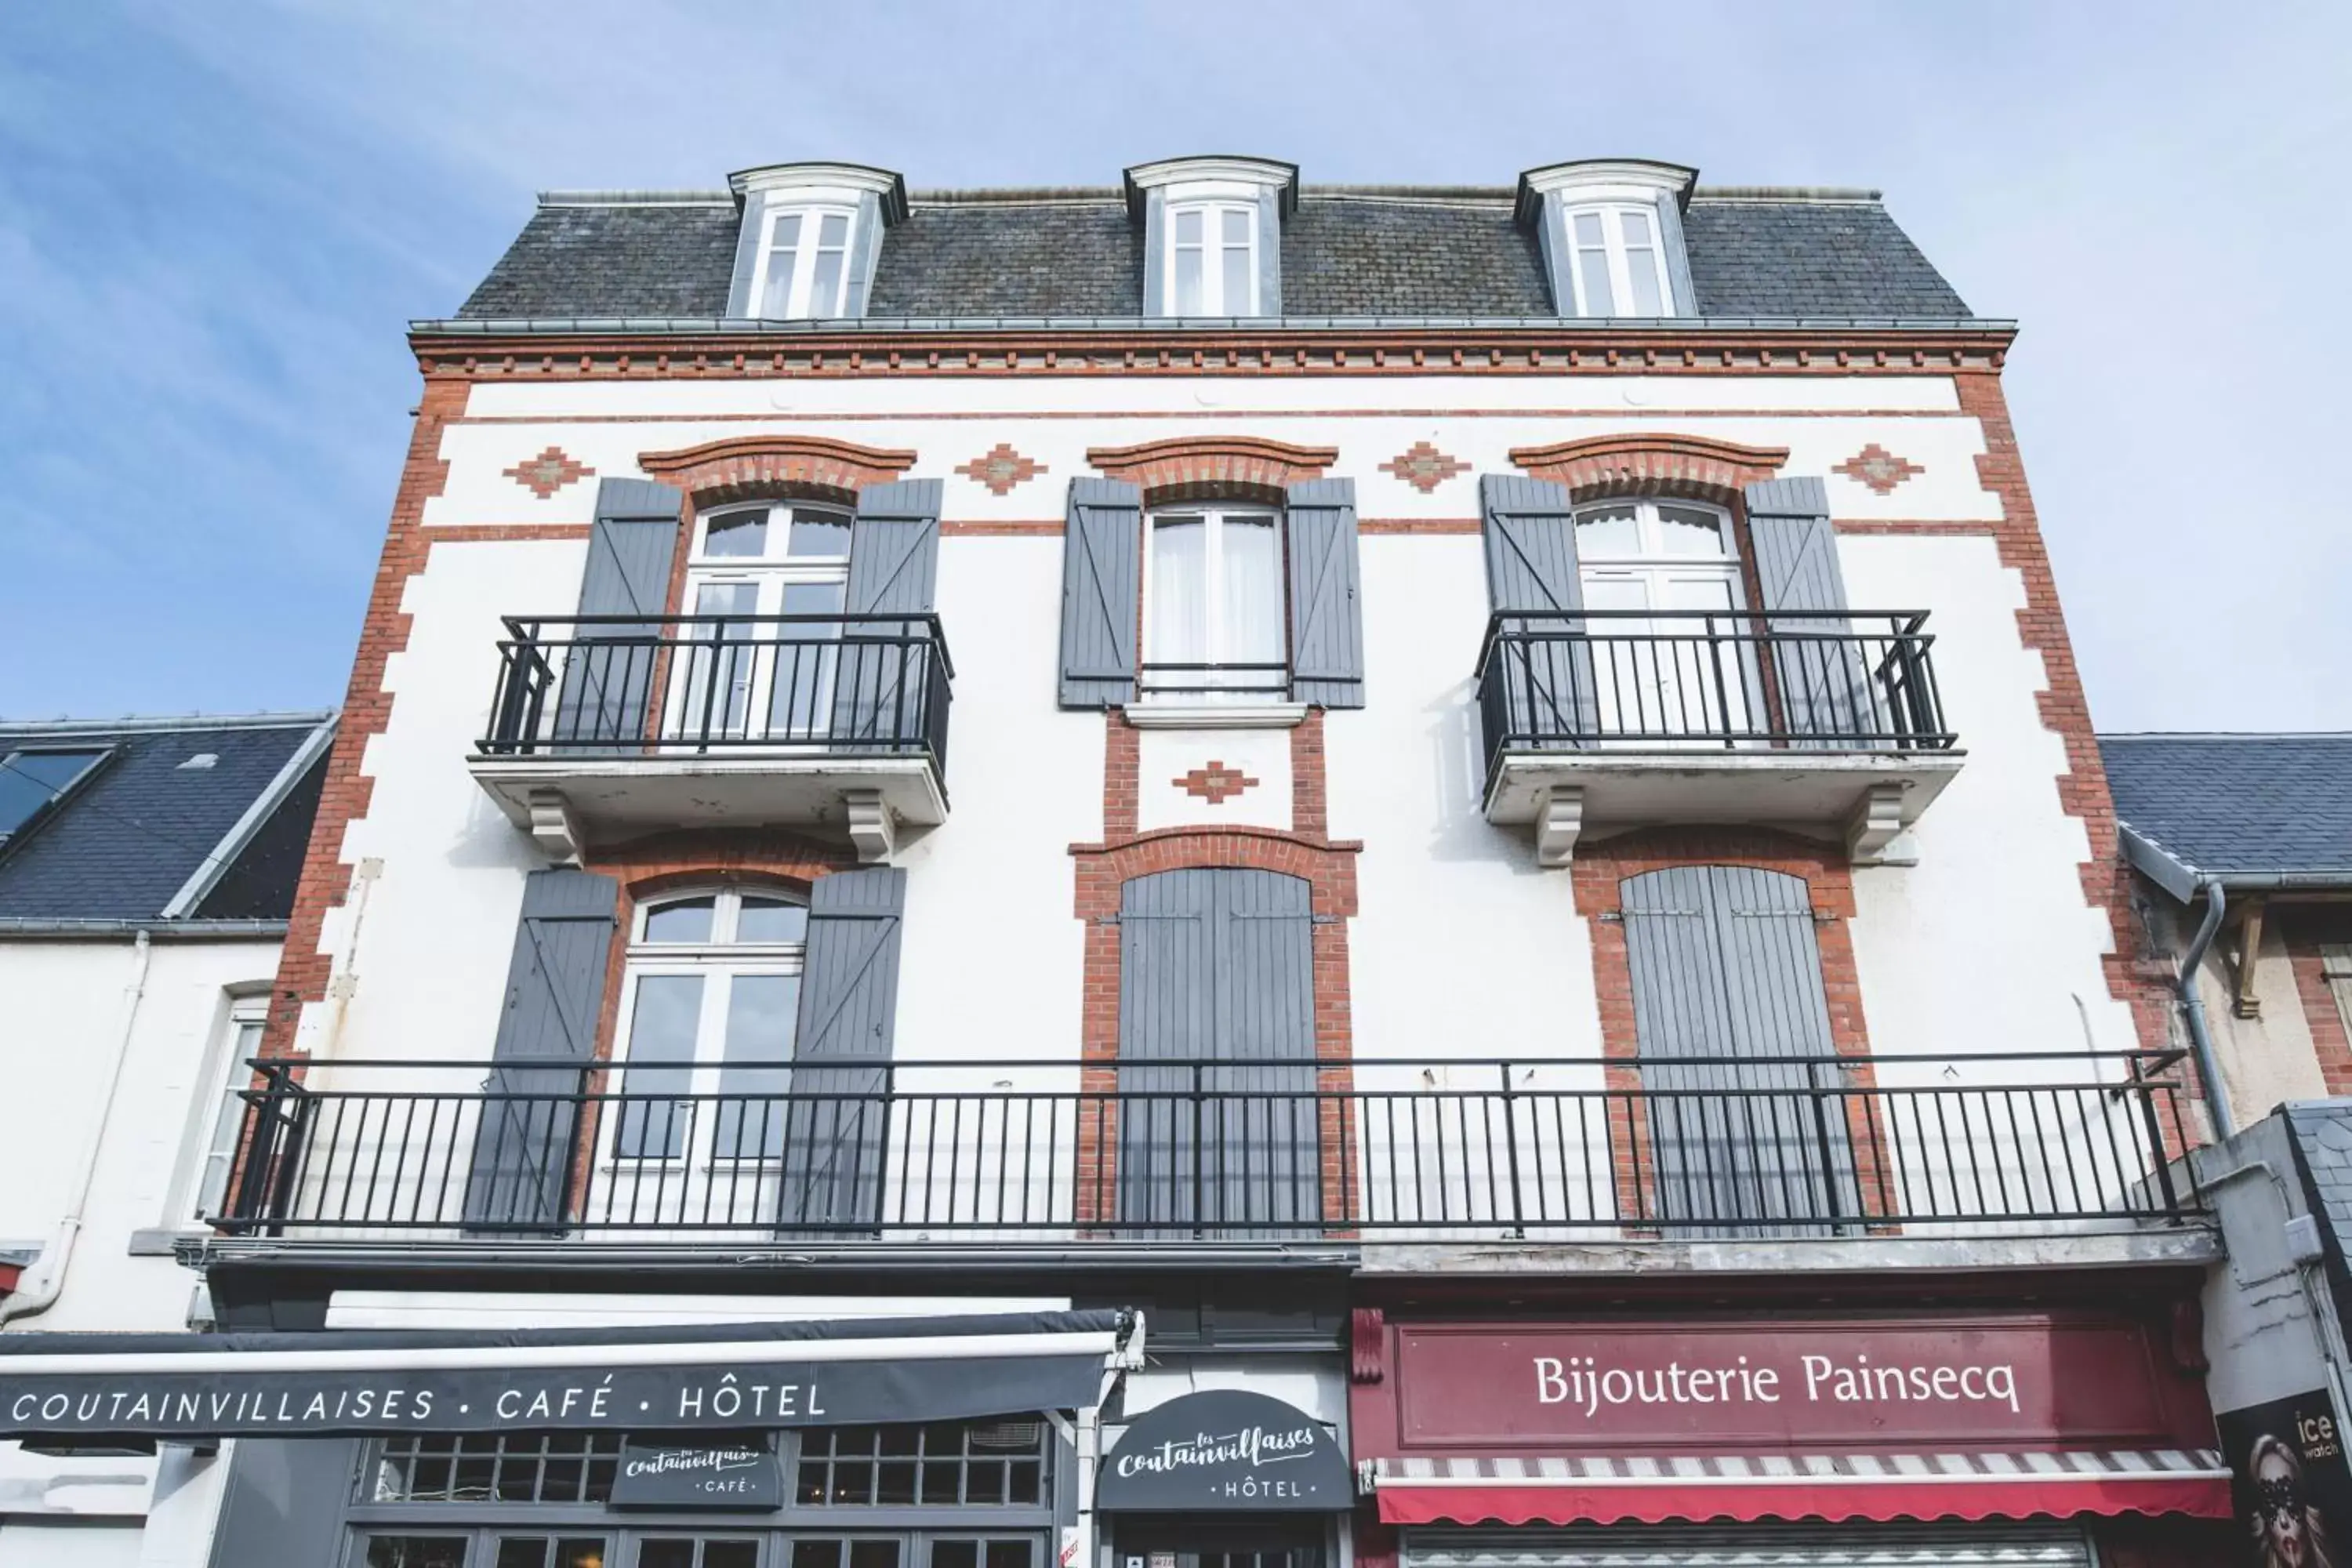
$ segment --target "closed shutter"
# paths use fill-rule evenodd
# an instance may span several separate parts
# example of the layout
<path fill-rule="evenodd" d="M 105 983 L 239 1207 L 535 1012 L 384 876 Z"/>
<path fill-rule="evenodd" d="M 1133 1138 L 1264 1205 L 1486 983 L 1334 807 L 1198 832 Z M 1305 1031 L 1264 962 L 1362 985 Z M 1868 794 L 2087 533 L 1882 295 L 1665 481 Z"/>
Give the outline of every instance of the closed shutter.
<path fill-rule="evenodd" d="M 475 1229 L 560 1229 L 568 1218 L 568 1194 L 583 1115 L 583 1068 L 593 1059 L 616 919 L 618 883 L 613 877 L 570 868 L 532 871 L 526 879 L 504 1008 L 499 1025 L 466 1192 L 464 1223 Z"/>
<path fill-rule="evenodd" d="M 1662 190 L 1656 199 L 1659 238 L 1667 268 L 1673 297 L 1665 312 L 1669 316 L 1696 316 L 1700 314 L 1689 268 L 1680 204 L 1675 193 Z"/>
<path fill-rule="evenodd" d="M 1802 879 L 1747 867 L 1675 867 L 1625 879 L 1620 889 L 1635 1013 L 1637 1054 L 1652 1141 L 1653 1217 L 1672 1221 L 1674 1237 L 1821 1234 L 1858 1214 L 1852 1152 L 1807 887 Z"/>
<path fill-rule="evenodd" d="M 1071 482 L 1066 523 L 1059 701 L 1064 709 L 1104 708 L 1133 701 L 1137 679 L 1137 635 L 1140 614 L 1141 488 L 1124 481 L 1083 477 Z"/>
<path fill-rule="evenodd" d="M 1816 477 L 1767 479 L 1747 486 L 1745 497 L 1763 611 L 1777 612 L 1767 623 L 1781 710 L 1781 729 L 1804 746 L 1842 749 L 1885 727 L 1877 720 L 1866 668 L 1853 639 L 1824 482 Z"/>
<path fill-rule="evenodd" d="M 362 1445 L 359 1439 L 307 1436 L 289 1439 L 238 1437 L 231 1443 L 226 1461 L 228 1470 L 213 1531 L 213 1568 L 248 1568 L 269 1563 L 331 1564 L 343 1562 L 343 1510 L 354 1492 Z"/>
<path fill-rule="evenodd" d="M 1293 700 L 1328 709 L 1359 709 L 1364 705 L 1360 553 L 1354 489 L 1351 479 L 1305 480 L 1287 488 L 1287 526 Z"/>
<path fill-rule="evenodd" d="M 835 679 L 834 740 L 839 744 L 902 747 L 929 732 L 927 704 L 941 698 L 927 617 L 934 608 L 942 481 L 924 479 L 869 485 L 860 490 L 853 522 L 845 613 L 853 617 L 877 617 L 845 626 Z"/>
<path fill-rule="evenodd" d="M 1481 689 L 1490 751 L 1537 749 L 1589 743 L 1599 728 L 1592 657 L 1587 642 L 1572 506 L 1565 485 L 1517 476 L 1486 475 L 1481 478 L 1482 531 L 1490 605 L 1503 634 L 1492 651 L 1500 667 L 1489 668 Z"/>
<path fill-rule="evenodd" d="M 606 479 L 600 485 L 577 612 L 583 617 L 646 617 L 579 626 L 563 658 L 553 740 L 564 751 L 635 751 L 646 737 L 648 705 L 659 651 L 657 620 L 667 611 L 669 583 L 678 542 L 684 498 L 676 487 L 647 480 Z"/>
<path fill-rule="evenodd" d="M 2088 1537 L 2080 1526 L 2040 1521 L 1806 1521 L 1730 1525 L 1687 1523 L 1583 1525 L 1564 1527 L 1421 1527 L 1404 1531 L 1400 1556 L 1402 1568 L 2092 1568 Z"/>
<path fill-rule="evenodd" d="M 1311 1229 L 1322 1217 L 1313 1034 L 1312 894 L 1303 879 L 1249 869 L 1196 868 L 1137 878 L 1124 885 L 1121 909 L 1118 1217 L 1140 1235 L 1271 1235 Z"/>
<path fill-rule="evenodd" d="M 815 881 L 812 890 L 780 1189 L 780 1229 L 817 1235 L 873 1228 L 880 1222 L 887 1119 L 889 1064 L 893 1052 L 906 872 L 897 868 L 877 867 L 833 873 Z"/>

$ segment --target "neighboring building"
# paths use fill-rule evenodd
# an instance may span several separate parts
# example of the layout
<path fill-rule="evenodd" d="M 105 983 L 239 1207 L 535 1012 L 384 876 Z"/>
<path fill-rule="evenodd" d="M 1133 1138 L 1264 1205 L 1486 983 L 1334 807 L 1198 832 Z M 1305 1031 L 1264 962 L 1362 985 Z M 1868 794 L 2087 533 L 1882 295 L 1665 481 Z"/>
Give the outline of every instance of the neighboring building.
<path fill-rule="evenodd" d="M 210 1321 L 199 1277 L 173 1258 L 174 1241 L 201 1234 L 223 1201 L 243 1117 L 232 1097 L 251 1076 L 238 1063 L 254 1056 L 327 765 L 333 715 L 308 713 L 90 722 L 0 723 L 0 1079 L 10 1089 L 0 1113 L 0 1256 L 7 1259 L 0 1322 L 60 1330 L 178 1331 Z M 216 1468 L 183 1447 L 99 1457 L 33 1452 L 0 1442 L 0 1564 L 181 1564 L 206 1532 L 217 1493 Z"/>
<path fill-rule="evenodd" d="M 1502 189 L 1315 188 L 1278 161 L 1200 157 L 1136 166 L 1118 190 L 915 194 L 893 173 L 835 163 L 750 170 L 716 193 L 550 195 L 457 316 L 411 328 L 425 387 L 262 1044 L 270 1058 L 208 1237 L 184 1245 L 231 1339 L 108 1349 L 0 1337 L 0 1431 L 59 1412 L 77 1434 L 232 1439 L 214 1561 L 399 1568 L 1155 1568 L 1579 1563 L 1725 1551 L 1748 1562 L 2214 1562 L 2233 1542 L 2195 1322 L 2217 1237 L 2177 1173 L 2199 1115 L 2137 925 L 2106 784 L 2000 383 L 2013 325 L 1974 316 L 1868 192 L 1695 189 L 1692 170 L 1638 160 L 1549 165 Z"/>
<path fill-rule="evenodd" d="M 2101 736 L 2126 858 L 2136 873 L 2147 943 L 2179 973 L 2210 913 L 2217 918 L 2194 970 L 2196 1001 L 2238 1126 L 2257 1121 L 2285 1102 L 2352 1094 L 2352 734 L 2140 734 Z"/>

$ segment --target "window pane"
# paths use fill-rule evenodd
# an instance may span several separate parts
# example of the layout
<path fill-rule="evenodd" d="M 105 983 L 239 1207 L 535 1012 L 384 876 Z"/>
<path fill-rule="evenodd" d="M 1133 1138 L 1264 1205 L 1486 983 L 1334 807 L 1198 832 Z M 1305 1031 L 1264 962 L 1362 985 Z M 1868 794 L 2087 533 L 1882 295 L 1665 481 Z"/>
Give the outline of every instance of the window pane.
<path fill-rule="evenodd" d="M 1628 247 L 1649 247 L 1652 242 L 1652 228 L 1650 215 L 1635 207 L 1621 210 L 1618 215 L 1625 242 Z"/>
<path fill-rule="evenodd" d="M 1575 242 L 1579 247 L 1599 247 L 1604 244 L 1601 216 L 1596 212 L 1580 212 L 1572 215 Z"/>
<path fill-rule="evenodd" d="M 1206 552 L 1206 520 L 1194 517 L 1154 520 L 1151 537 L 1149 661 L 1155 662 L 1202 662 L 1207 658 Z M 1198 677 L 1180 673 L 1172 678 L 1179 683 Z"/>
<path fill-rule="evenodd" d="M 790 1085 L 790 1069 L 782 1066 L 743 1067 L 723 1066 L 719 1087 L 725 1098 L 719 1105 L 714 1157 L 721 1159 L 777 1158 L 782 1152 L 785 1119 L 784 1095 Z M 787 1063 L 792 1057 L 800 982 L 798 975 L 738 975 L 730 980 L 724 1051 L 725 1063 Z"/>
<path fill-rule="evenodd" d="M 1598 318 L 1614 316 L 1616 312 L 1609 278 L 1608 258 L 1604 249 L 1577 250 L 1577 263 L 1583 300 L 1582 313 L 1588 317 Z"/>
<path fill-rule="evenodd" d="M 555 1568 L 604 1568 L 606 1543 L 600 1538 L 562 1539 L 556 1543 Z"/>
<path fill-rule="evenodd" d="M 836 514 L 796 510 L 793 513 L 787 552 L 791 557 L 846 557 L 850 553 L 851 530 L 849 520 Z"/>
<path fill-rule="evenodd" d="M 1223 528 L 1223 603 L 1221 609 L 1224 663 L 1279 663 L 1284 653 L 1283 592 L 1278 531 L 1272 516 L 1226 517 Z M 1239 684 L 1255 684 L 1271 679 L 1270 672 L 1251 672 L 1238 678 Z"/>
<path fill-rule="evenodd" d="M 835 581 L 827 583 L 797 583 L 785 584 L 782 598 L 782 613 L 793 616 L 839 616 L 845 609 L 845 582 Z M 810 625 L 793 628 L 791 635 L 797 637 L 822 637 L 838 636 L 837 628 L 822 625 Z"/>
<path fill-rule="evenodd" d="M 992 1542 L 988 1544 L 985 1568 L 1033 1568 L 1034 1542 L 1026 1540 Z"/>
<path fill-rule="evenodd" d="M 1175 252 L 1174 264 L 1173 313 L 1179 315 L 1197 315 L 1204 312 L 1202 252 L 1199 247 L 1180 246 Z"/>
<path fill-rule="evenodd" d="M 715 898 L 702 897 L 658 905 L 647 912 L 645 940 L 649 942 L 707 942 L 711 939 Z"/>
<path fill-rule="evenodd" d="M 1661 506 L 1657 511 L 1662 551 L 1669 554 L 1718 557 L 1726 554 L 1719 516 L 1699 509 Z"/>
<path fill-rule="evenodd" d="M 0 837 L 15 832 L 37 813 L 56 799 L 105 753 L 100 751 L 18 752 L 0 760 Z"/>
<path fill-rule="evenodd" d="M 1249 241 L 1253 215 L 1245 208 L 1226 208 L 1221 213 L 1222 238 L 1226 246 L 1246 246 Z"/>
<path fill-rule="evenodd" d="M 929 1558 L 929 1568 L 980 1568 L 981 1543 L 975 1541 L 956 1541 L 936 1540 L 932 1542 Z"/>
<path fill-rule="evenodd" d="M 848 226 L 848 217 L 846 214 L 828 213 L 822 216 L 818 238 L 820 247 L 838 249 L 845 247 Z"/>
<path fill-rule="evenodd" d="M 1199 246 L 1202 240 L 1203 214 L 1199 208 L 1179 210 L 1175 216 L 1175 240 L 1179 246 Z"/>
<path fill-rule="evenodd" d="M 495 1568 L 547 1568 L 547 1556 L 550 1542 L 546 1537 L 508 1537 L 498 1541 L 495 1560 Z"/>
<path fill-rule="evenodd" d="M 759 558 L 766 553 L 768 513 L 764 509 L 727 513 L 712 517 L 707 524 L 703 553 L 710 557 L 737 558 Z"/>
<path fill-rule="evenodd" d="M 638 1545 L 636 1568 L 694 1568 L 694 1543 L 690 1539 L 662 1538 L 642 1540 Z"/>
<path fill-rule="evenodd" d="M 616 1152 L 625 1159 L 677 1158 L 684 1151 L 692 1112 L 692 1102 L 676 1098 L 689 1091 L 690 1074 L 681 1064 L 692 1061 L 704 983 L 701 975 L 651 975 L 639 977 L 626 1058 L 629 1066 L 620 1078 L 626 1100 L 622 1108 L 616 1136 Z"/>
<path fill-rule="evenodd" d="M 791 1568 L 841 1568 L 844 1544 L 841 1541 L 802 1539 L 792 1543 Z M 645 1568 L 655 1568 L 649 1562 Z"/>
<path fill-rule="evenodd" d="M 894 1540 L 879 1539 L 852 1541 L 850 1545 L 849 1568 L 898 1568 L 900 1558 L 899 1542 Z"/>
<path fill-rule="evenodd" d="M 747 895 L 742 898 L 737 930 L 737 941 L 749 943 L 796 942 L 805 941 L 808 915 L 806 906 L 778 899 Z"/>
<path fill-rule="evenodd" d="M 840 290 L 845 264 L 845 255 L 840 249 L 821 249 L 814 258 L 808 310 L 812 317 L 824 318 L 839 316 L 840 311 Z"/>
<path fill-rule="evenodd" d="M 779 217 L 772 232 L 772 247 L 767 255 L 767 273 L 759 312 L 765 318 L 790 317 L 801 223 L 800 216 L 788 214 Z"/>
<path fill-rule="evenodd" d="M 467 1542 L 464 1537 L 435 1537 L 376 1535 L 369 1538 L 364 1561 L 366 1568 L 464 1568 Z"/>
<path fill-rule="evenodd" d="M 1222 252 L 1222 298 L 1219 311 L 1226 315 L 1242 315 L 1251 312 L 1251 255 L 1244 237 L 1241 242 L 1228 245 Z"/>
<path fill-rule="evenodd" d="M 1638 533 L 1635 510 L 1632 506 L 1581 512 L 1577 515 L 1576 546 L 1580 556 L 1610 555 L 1631 555 L 1638 552 Z"/>
<path fill-rule="evenodd" d="M 263 1024 L 258 1020 L 244 1020 L 235 1026 L 231 1041 L 224 1091 L 198 1173 L 196 1201 L 193 1213 L 198 1217 L 219 1213 L 225 1202 L 228 1179 L 242 1139 L 247 1107 L 242 1094 L 253 1081 L 253 1070 L 247 1064 L 258 1052 Z"/>
<path fill-rule="evenodd" d="M 1654 250 L 1642 248 L 1628 250 L 1627 262 L 1633 312 L 1641 317 L 1656 317 L 1663 313 Z"/>
<path fill-rule="evenodd" d="M 755 1568 L 758 1553 L 758 1542 L 751 1540 L 730 1539 L 707 1542 L 704 1546 L 701 1568 Z"/>

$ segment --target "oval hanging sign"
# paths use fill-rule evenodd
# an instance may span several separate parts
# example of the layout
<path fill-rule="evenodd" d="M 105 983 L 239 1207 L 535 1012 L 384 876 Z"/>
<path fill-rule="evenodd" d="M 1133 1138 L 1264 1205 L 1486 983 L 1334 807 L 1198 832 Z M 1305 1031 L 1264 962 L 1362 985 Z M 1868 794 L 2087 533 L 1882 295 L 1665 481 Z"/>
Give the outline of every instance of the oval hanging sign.
<path fill-rule="evenodd" d="M 1126 1429 L 1098 1470 L 1096 1507 L 1102 1511 L 1346 1511 L 1353 1503 L 1350 1470 L 1345 1457 L 1323 1425 L 1288 1404 L 1260 1394 L 1221 1389 L 1180 1396 L 1139 1415 Z"/>

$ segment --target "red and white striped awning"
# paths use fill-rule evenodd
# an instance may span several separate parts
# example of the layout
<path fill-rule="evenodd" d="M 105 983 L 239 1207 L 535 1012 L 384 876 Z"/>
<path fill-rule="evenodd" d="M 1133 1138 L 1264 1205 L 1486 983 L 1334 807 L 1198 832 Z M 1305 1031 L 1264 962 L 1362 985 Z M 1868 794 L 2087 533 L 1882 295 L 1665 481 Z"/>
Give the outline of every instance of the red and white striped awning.
<path fill-rule="evenodd" d="M 2231 1519 L 2230 1475 L 2218 1451 L 2157 1450 L 1938 1454 L 1801 1455 L 1544 1458 L 1383 1458 L 1368 1461 L 1381 1521 L 1394 1524 L 1500 1522 L 1509 1524 L 1732 1520 L 1967 1520 L 2135 1513 Z"/>

